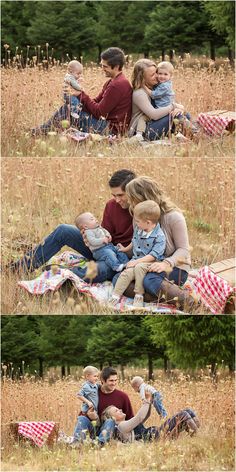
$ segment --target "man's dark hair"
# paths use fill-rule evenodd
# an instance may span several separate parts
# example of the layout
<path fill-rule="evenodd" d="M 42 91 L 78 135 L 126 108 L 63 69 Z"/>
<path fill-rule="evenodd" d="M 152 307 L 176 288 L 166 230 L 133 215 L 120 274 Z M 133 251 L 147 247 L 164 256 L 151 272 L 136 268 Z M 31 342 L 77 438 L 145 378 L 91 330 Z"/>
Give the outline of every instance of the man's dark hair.
<path fill-rule="evenodd" d="M 101 53 L 101 59 L 105 60 L 109 66 L 113 69 L 114 67 L 118 65 L 119 66 L 119 70 L 123 70 L 122 69 L 125 63 L 125 56 L 123 50 L 119 49 L 121 48 L 114 47 L 110 47 Z"/>
<path fill-rule="evenodd" d="M 125 169 L 120 169 L 122 170 L 119 170 L 114 173 L 109 181 L 109 185 L 111 188 L 120 187 L 124 191 L 127 184 L 136 177 L 136 175 L 133 171 Z"/>
<path fill-rule="evenodd" d="M 117 371 L 112 367 L 106 367 L 104 368 L 103 368 L 100 375 L 101 379 L 105 381 L 106 382 L 108 378 L 112 375 L 117 375 Z"/>

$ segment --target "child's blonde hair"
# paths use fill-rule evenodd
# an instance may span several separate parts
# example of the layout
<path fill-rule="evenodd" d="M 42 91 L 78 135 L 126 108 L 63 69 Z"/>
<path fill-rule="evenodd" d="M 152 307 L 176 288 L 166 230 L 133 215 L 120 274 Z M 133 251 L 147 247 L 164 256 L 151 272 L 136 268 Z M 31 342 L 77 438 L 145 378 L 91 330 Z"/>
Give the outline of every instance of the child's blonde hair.
<path fill-rule="evenodd" d="M 139 387 L 143 382 L 143 378 L 140 376 L 135 376 L 131 381 L 131 385 L 132 387 L 137 386 Z"/>
<path fill-rule="evenodd" d="M 139 218 L 143 220 L 149 220 L 153 223 L 157 224 L 160 218 L 161 213 L 160 206 L 155 201 L 151 200 L 147 200 L 137 204 L 134 208 L 133 212 L 134 216 L 134 218 Z"/>
<path fill-rule="evenodd" d="M 91 374 L 95 373 L 99 373 L 99 371 L 96 367 L 92 366 L 87 366 L 83 369 L 83 373 L 85 377 Z"/>
<path fill-rule="evenodd" d="M 174 67 L 173 66 L 170 62 L 166 61 L 161 61 L 163 62 L 158 63 L 157 68 L 157 72 L 160 69 L 165 69 L 172 75 L 174 71 Z"/>
<path fill-rule="evenodd" d="M 83 66 L 80 62 L 76 60 L 73 60 L 68 63 L 68 72 L 71 73 L 76 69 L 80 69 L 82 73 L 83 68 Z"/>
<path fill-rule="evenodd" d="M 83 230 L 86 223 L 87 218 L 92 214 L 88 212 L 85 212 L 79 215 L 75 218 L 75 224 L 78 229 Z"/>

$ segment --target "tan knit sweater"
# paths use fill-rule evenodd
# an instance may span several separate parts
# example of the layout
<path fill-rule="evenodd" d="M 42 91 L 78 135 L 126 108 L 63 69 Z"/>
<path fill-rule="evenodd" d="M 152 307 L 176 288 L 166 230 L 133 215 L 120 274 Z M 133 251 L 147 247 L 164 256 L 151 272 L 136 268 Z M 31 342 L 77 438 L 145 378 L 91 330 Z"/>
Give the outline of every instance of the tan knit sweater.
<path fill-rule="evenodd" d="M 160 223 L 162 229 L 165 235 L 166 239 L 166 247 L 164 257 L 166 258 L 164 259 L 169 261 L 173 267 L 175 266 L 188 272 L 190 270 L 191 260 L 189 248 L 189 243 L 187 227 L 184 215 L 180 212 L 175 210 L 171 210 L 170 212 L 161 214 Z"/>
<path fill-rule="evenodd" d="M 133 91 L 132 100 L 132 116 L 130 124 L 129 132 L 129 136 L 131 136 L 135 133 L 138 121 L 141 115 L 145 115 L 151 120 L 158 120 L 163 117 L 169 114 L 172 110 L 172 104 L 165 107 L 159 108 L 154 108 L 151 103 L 151 100 L 146 91 L 142 88 Z"/>

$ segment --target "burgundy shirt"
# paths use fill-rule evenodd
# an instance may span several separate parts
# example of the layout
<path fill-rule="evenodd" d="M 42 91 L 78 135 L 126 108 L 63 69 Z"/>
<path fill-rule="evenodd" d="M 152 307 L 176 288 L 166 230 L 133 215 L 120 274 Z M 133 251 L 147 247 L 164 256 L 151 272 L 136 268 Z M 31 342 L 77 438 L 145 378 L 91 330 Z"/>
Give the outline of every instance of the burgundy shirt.
<path fill-rule="evenodd" d="M 111 233 L 112 239 L 112 243 L 115 245 L 119 243 L 123 244 L 125 247 L 130 244 L 133 236 L 133 220 L 129 212 L 129 209 L 123 209 L 114 199 L 110 199 L 106 204 L 103 215 L 103 219 L 101 225 Z"/>
<path fill-rule="evenodd" d="M 131 404 L 129 398 L 127 394 L 119 390 L 115 389 L 113 392 L 109 393 L 103 393 L 99 387 L 98 391 L 98 395 L 99 399 L 98 404 L 98 413 L 99 417 L 100 417 L 104 409 L 112 405 L 120 409 L 125 413 L 126 413 L 126 420 L 130 419 L 134 416 Z"/>
<path fill-rule="evenodd" d="M 105 83 L 101 92 L 95 99 L 91 99 L 85 92 L 81 92 L 80 99 L 84 106 L 83 110 L 93 115 L 97 119 L 103 117 L 110 122 L 109 126 L 112 133 L 117 134 L 119 133 L 124 134 L 127 130 L 131 119 L 132 107 L 132 86 L 122 72 L 113 79 L 111 79 Z"/>

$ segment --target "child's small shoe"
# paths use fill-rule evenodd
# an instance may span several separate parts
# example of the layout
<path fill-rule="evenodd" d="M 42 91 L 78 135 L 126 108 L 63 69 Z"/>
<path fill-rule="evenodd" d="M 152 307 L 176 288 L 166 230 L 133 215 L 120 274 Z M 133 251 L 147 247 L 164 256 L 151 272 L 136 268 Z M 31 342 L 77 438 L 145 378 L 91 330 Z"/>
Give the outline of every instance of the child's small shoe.
<path fill-rule="evenodd" d="M 116 272 L 121 272 L 123 269 L 125 265 L 124 264 L 120 264 L 116 269 Z"/>
<path fill-rule="evenodd" d="M 137 133 L 126 141 L 127 144 L 132 144 L 130 145 L 134 144 L 143 143 L 144 141 L 144 139 L 142 133 Z"/>
<path fill-rule="evenodd" d="M 115 306 L 119 303 L 120 297 L 116 295 L 112 295 L 108 302 L 108 304 L 112 307 L 117 307 Z"/>
<path fill-rule="evenodd" d="M 144 295 L 136 294 L 134 298 L 133 305 L 134 307 L 138 308 L 143 307 L 144 304 L 144 300 L 143 296 Z"/>

